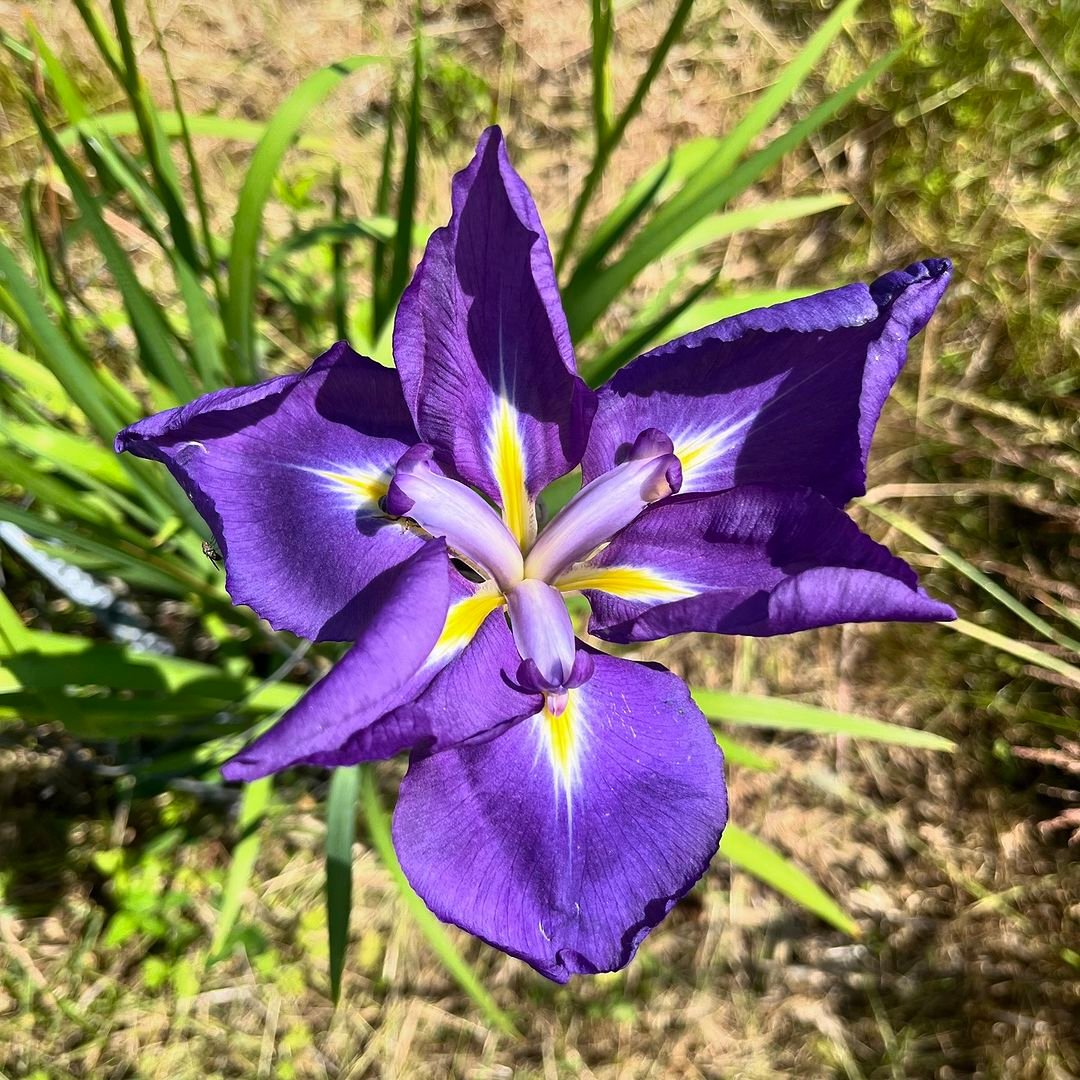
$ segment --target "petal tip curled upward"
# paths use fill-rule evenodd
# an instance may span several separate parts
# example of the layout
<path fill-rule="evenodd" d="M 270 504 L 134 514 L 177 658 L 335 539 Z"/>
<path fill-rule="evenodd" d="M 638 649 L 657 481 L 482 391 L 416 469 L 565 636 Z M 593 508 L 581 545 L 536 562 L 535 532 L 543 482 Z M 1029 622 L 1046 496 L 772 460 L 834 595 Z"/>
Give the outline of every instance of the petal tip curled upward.
<path fill-rule="evenodd" d="M 623 369 L 600 392 L 600 402 L 582 464 L 585 483 L 613 467 L 616 449 L 650 424 L 670 433 L 683 468 L 683 493 L 717 492 L 744 484 L 782 484 L 815 488 L 839 506 L 865 491 L 866 464 L 873 432 L 889 392 L 905 362 L 909 339 L 925 327 L 951 276 L 952 264 L 948 259 L 928 259 L 879 278 L 871 285 L 853 284 L 727 318 L 651 350 Z"/>

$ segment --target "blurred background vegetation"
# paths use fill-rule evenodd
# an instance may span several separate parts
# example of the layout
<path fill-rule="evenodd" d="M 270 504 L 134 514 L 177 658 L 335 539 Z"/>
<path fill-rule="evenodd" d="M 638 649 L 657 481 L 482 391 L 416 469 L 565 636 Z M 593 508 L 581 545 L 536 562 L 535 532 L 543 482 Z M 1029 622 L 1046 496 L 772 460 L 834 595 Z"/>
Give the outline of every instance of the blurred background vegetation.
<path fill-rule="evenodd" d="M 733 0 L 406 3 L 165 0 L 40 0 L 30 8 L 0 0 L 0 568 L 0 1075 L 7 1077 L 1067 1077 L 1080 1075 L 1080 869 L 1080 654 L 1080 357 L 1080 11 L 1062 0 L 847 0 L 839 5 Z M 764 641 L 697 638 L 636 649 L 689 679 L 729 755 L 734 826 L 714 868 L 622 973 L 556 988 L 516 962 L 433 922 L 400 880 L 385 828 L 400 768 L 298 772 L 241 791 L 221 785 L 215 769 L 252 728 L 272 721 L 332 659 L 230 607 L 199 521 L 160 470 L 113 456 L 110 436 L 124 422 L 212 387 L 298 368 L 340 336 L 387 363 L 394 305 L 427 232 L 448 216 L 449 176 L 465 163 L 480 129 L 498 119 L 558 249 L 582 369 L 595 381 L 648 345 L 743 309 L 875 275 L 927 255 L 952 256 L 958 273 L 888 406 L 857 517 L 962 613 L 951 627 L 845 627 Z"/>

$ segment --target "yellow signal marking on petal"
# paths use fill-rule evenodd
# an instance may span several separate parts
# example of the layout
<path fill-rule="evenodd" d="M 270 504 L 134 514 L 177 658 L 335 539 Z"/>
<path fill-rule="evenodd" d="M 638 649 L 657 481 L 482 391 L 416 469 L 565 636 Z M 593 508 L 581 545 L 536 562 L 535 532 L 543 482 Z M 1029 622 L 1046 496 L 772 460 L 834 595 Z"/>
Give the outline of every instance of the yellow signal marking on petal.
<path fill-rule="evenodd" d="M 680 461 L 683 473 L 682 492 L 693 490 L 694 474 L 727 449 L 736 435 L 753 421 L 755 414 L 752 413 L 742 419 L 720 426 L 715 426 L 702 430 L 684 432 L 677 437 L 673 436 L 674 452 Z"/>
<path fill-rule="evenodd" d="M 568 694 L 567 704 L 562 712 L 557 715 L 553 714 L 546 705 L 543 711 L 543 719 L 547 726 L 548 745 L 552 762 L 565 778 L 569 775 L 575 751 L 575 732 L 573 724 L 574 714 L 571 690 Z"/>
<path fill-rule="evenodd" d="M 580 785 L 582 744 L 586 733 L 580 689 L 565 690 L 566 699 L 563 709 L 557 714 L 552 711 L 548 699 L 538 717 L 540 740 L 544 754 L 552 771 L 555 795 L 563 794 L 566 804 L 568 821 L 572 819 L 572 806 L 571 793 Z"/>
<path fill-rule="evenodd" d="M 472 640 L 489 614 L 505 603 L 505 599 L 501 593 L 492 589 L 478 592 L 472 596 L 456 601 L 449 607 L 442 632 L 432 651 L 430 660 L 441 660 L 464 649 Z"/>
<path fill-rule="evenodd" d="M 644 567 L 622 566 L 584 566 L 572 568 L 561 576 L 556 583 L 556 587 L 563 592 L 594 590 L 602 591 L 626 600 L 648 603 L 665 603 L 695 595 L 699 590 L 690 584 L 669 578 L 656 571 Z"/>
<path fill-rule="evenodd" d="M 317 469 L 311 469 L 312 473 L 332 482 L 350 494 L 359 495 L 363 500 L 377 505 L 387 492 L 389 483 L 389 476 L 382 471 L 376 472 L 358 472 L 348 473 Z"/>
<path fill-rule="evenodd" d="M 523 550 L 527 549 L 535 537 L 535 518 L 526 487 L 524 449 L 514 407 L 504 398 L 499 398 L 490 433 L 491 458 L 493 473 L 501 495 L 504 522 Z"/>

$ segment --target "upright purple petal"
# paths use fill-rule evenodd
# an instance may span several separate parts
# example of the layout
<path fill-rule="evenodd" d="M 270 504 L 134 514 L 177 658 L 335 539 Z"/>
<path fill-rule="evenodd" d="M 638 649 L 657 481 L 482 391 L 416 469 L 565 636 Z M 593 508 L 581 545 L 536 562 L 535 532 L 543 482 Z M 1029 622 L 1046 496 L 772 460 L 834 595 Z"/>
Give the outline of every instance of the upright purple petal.
<path fill-rule="evenodd" d="M 716 849 L 727 817 L 722 755 L 707 724 L 682 682 L 664 669 L 596 654 L 593 678 L 569 694 L 565 709 L 556 717 L 546 710 L 482 744 L 414 758 L 402 784 L 393 825 L 394 842 L 406 876 L 434 913 L 524 960 L 550 979 L 615 970 L 627 964 L 641 942 L 705 871 Z"/>
<path fill-rule="evenodd" d="M 924 593 L 910 567 L 860 531 L 848 516 L 822 496 L 810 490 L 749 486 L 714 495 L 673 499 L 648 509 L 593 559 L 568 571 L 556 584 L 563 590 L 584 590 L 594 610 L 589 630 L 606 639 L 619 642 L 650 640 L 690 631 L 769 636 L 845 622 L 942 620 L 956 617 L 951 608 Z"/>
<path fill-rule="evenodd" d="M 451 222 L 433 234 L 412 282 L 401 299 L 394 331 L 394 353 L 409 406 L 423 440 L 434 447 L 442 463 L 461 479 L 481 489 L 502 507 L 509 528 L 524 546 L 535 532 L 532 502 L 545 485 L 574 468 L 583 454 L 596 398 L 576 375 L 575 361 L 545 233 L 529 191 L 510 163 L 500 130 L 492 127 L 481 136 L 473 162 L 454 179 Z"/>
<path fill-rule="evenodd" d="M 248 604 L 274 627 L 319 640 L 350 640 L 364 615 L 358 595 L 367 584 L 414 553 L 423 542 L 383 514 L 379 506 L 395 464 L 416 437 L 396 374 L 338 343 L 301 374 L 278 377 L 250 387 L 221 390 L 136 423 L 118 434 L 115 448 L 164 463 L 206 521 L 225 559 L 227 589 L 236 604 Z"/>
<path fill-rule="evenodd" d="M 839 505 L 864 492 L 867 457 L 874 428 L 888 394 L 905 361 L 909 340 L 925 326 L 948 282 L 952 266 L 946 259 L 932 259 L 886 275 L 869 287 L 856 284 L 726 319 L 647 353 L 618 373 L 602 391 L 583 464 L 585 483 L 615 466 L 618 452 L 644 428 L 657 427 L 670 435 L 683 467 L 683 493 L 718 491 L 742 484 L 766 483 L 809 486 Z"/>

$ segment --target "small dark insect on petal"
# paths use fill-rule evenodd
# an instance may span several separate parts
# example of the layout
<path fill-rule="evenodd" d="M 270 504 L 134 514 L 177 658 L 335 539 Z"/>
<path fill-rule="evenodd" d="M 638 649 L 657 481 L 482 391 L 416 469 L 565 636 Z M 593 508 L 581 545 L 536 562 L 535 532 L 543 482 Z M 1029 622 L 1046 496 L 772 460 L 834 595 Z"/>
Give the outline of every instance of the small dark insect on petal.
<path fill-rule="evenodd" d="M 211 541 L 203 541 L 202 546 L 203 553 L 209 560 L 216 570 L 220 570 L 222 561 L 221 553 Z"/>

